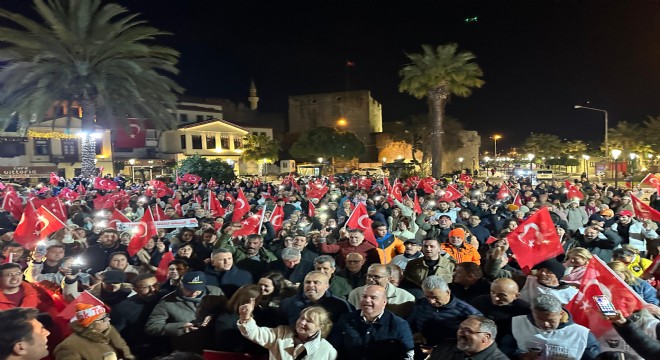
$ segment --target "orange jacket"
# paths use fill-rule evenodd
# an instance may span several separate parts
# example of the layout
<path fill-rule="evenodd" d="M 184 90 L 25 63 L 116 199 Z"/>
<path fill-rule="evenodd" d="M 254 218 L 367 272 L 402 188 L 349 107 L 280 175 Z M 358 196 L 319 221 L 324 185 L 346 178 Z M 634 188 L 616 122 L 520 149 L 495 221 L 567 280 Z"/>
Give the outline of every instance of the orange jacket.
<path fill-rule="evenodd" d="M 399 239 L 391 233 L 387 233 L 386 237 L 377 240 L 377 248 L 380 259 L 381 264 L 387 264 L 391 261 L 393 257 L 399 254 L 403 254 L 405 251 L 405 246 L 402 240 Z"/>
<path fill-rule="evenodd" d="M 456 260 L 457 263 L 468 262 L 473 262 L 480 266 L 480 255 L 477 249 L 473 246 L 467 243 L 463 243 L 460 249 L 449 243 L 442 243 L 440 248 L 445 251 Z"/>
<path fill-rule="evenodd" d="M 26 282 L 22 282 L 21 285 L 24 295 L 20 305 L 17 307 L 30 308 L 38 308 L 40 304 L 39 294 L 36 290 L 30 283 Z M 0 310 L 6 310 L 11 309 L 16 307 L 12 302 L 8 300 L 4 293 L 0 291 Z"/>

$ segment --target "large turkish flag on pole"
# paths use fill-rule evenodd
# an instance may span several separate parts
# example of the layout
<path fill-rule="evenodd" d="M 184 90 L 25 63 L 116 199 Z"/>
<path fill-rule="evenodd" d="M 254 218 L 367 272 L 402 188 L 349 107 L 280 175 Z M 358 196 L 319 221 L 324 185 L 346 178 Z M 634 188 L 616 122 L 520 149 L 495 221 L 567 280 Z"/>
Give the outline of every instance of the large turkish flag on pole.
<path fill-rule="evenodd" d="M 145 147 L 146 141 L 146 135 L 145 122 L 135 119 L 129 119 L 128 127 L 124 128 L 118 128 L 115 135 L 115 147 L 120 148 L 141 148 Z"/>
<path fill-rule="evenodd" d="M 526 267 L 530 269 L 535 265 L 548 259 L 556 257 L 564 252 L 554 224 L 546 206 L 539 211 L 527 219 L 517 227 L 514 231 L 507 235 L 507 239 L 510 247 L 522 269 Z"/>

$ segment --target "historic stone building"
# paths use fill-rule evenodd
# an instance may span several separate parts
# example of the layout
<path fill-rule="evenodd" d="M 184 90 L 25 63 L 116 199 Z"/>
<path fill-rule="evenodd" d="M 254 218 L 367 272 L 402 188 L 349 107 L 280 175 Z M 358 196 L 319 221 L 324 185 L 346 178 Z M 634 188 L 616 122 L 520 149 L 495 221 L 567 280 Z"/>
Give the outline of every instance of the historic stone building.
<path fill-rule="evenodd" d="M 349 91 L 306 95 L 289 96 L 289 132 L 300 133 L 321 126 L 331 127 L 352 132 L 365 144 L 366 152 L 359 160 L 363 162 L 371 162 L 378 161 L 378 152 L 376 146 L 375 134 L 382 132 L 382 105 L 372 98 L 370 91 L 364 90 Z"/>

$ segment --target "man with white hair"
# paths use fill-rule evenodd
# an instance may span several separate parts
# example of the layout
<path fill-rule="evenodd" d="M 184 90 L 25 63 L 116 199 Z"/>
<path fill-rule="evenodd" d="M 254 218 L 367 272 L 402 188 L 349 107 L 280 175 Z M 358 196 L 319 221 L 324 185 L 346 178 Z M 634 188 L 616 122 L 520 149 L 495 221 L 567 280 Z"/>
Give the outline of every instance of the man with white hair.
<path fill-rule="evenodd" d="M 517 345 L 520 360 L 546 358 L 551 359 L 558 358 L 590 360 L 596 358 L 600 351 L 599 343 L 588 328 L 574 323 L 569 313 L 562 308 L 562 303 L 552 295 L 546 294 L 541 294 L 534 299 L 532 305 L 532 314 L 517 316 L 512 319 L 512 333 Z"/>
<path fill-rule="evenodd" d="M 405 290 L 397 287 L 390 283 L 392 276 L 391 268 L 386 265 L 380 264 L 372 264 L 367 271 L 366 285 L 361 287 L 356 288 L 351 291 L 348 296 L 348 300 L 353 306 L 358 307 L 363 293 L 368 286 L 373 285 L 378 285 L 382 287 L 386 290 L 387 304 L 387 309 L 396 315 L 405 318 L 410 312 L 414 304 L 415 298 L 412 294 Z"/>
<path fill-rule="evenodd" d="M 445 339 L 453 337 L 458 329 L 460 323 L 470 315 L 482 315 L 479 311 L 467 303 L 453 296 L 446 281 L 435 274 L 424 279 L 422 283 L 422 288 L 425 298 L 420 299 L 416 302 L 410 315 L 407 319 L 415 336 L 416 343 L 432 346 L 436 345 Z"/>
<path fill-rule="evenodd" d="M 299 249 L 292 247 L 287 247 L 282 250 L 280 255 L 281 259 L 274 261 L 269 264 L 269 269 L 272 271 L 278 271 L 282 273 L 286 279 L 290 281 L 293 285 L 298 286 L 303 280 L 306 274 L 314 269 L 313 263 L 311 261 L 302 259 L 301 253 Z"/>
<path fill-rule="evenodd" d="M 456 339 L 446 341 L 436 347 L 433 351 L 430 360 L 463 360 L 467 359 L 476 360 L 508 360 L 509 358 L 499 350 L 498 345 L 494 342 L 497 335 L 497 327 L 494 321 L 486 317 L 482 316 L 471 315 L 461 323 L 456 334 Z"/>

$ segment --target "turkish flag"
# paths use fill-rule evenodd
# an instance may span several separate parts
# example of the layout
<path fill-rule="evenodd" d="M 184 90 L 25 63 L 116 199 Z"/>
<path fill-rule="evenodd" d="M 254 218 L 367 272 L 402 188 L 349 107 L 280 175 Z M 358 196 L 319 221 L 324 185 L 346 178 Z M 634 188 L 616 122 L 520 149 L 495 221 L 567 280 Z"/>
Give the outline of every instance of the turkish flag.
<path fill-rule="evenodd" d="M 93 200 L 94 209 L 98 210 L 103 209 L 109 209 L 114 208 L 114 203 L 115 205 L 114 198 L 115 198 L 114 194 L 101 195 L 97 194 L 95 198 Z"/>
<path fill-rule="evenodd" d="M 472 177 L 465 173 L 461 173 L 463 174 L 460 174 L 459 180 L 467 183 L 470 182 L 470 183 L 473 182 L 473 181 Z"/>
<path fill-rule="evenodd" d="M 609 321 L 605 320 L 593 298 L 595 296 L 605 295 L 612 303 L 617 310 L 620 310 L 625 317 L 629 316 L 635 311 L 640 310 L 645 307 L 645 302 L 602 261 L 598 256 L 594 255 L 588 264 L 580 286 L 578 294 L 568 303 L 566 307 L 573 317 L 574 322 L 589 328 L 592 333 L 597 337 L 599 337 L 611 329 L 612 325 Z"/>
<path fill-rule="evenodd" d="M 162 283 L 163 282 L 168 279 L 167 278 L 168 271 L 169 265 L 169 263 L 175 259 L 174 255 L 171 251 L 167 251 L 162 257 L 156 270 L 155 275 L 158 281 Z"/>
<path fill-rule="evenodd" d="M 660 221 L 660 212 L 654 209 L 648 205 L 644 203 L 638 198 L 631 194 L 632 203 L 634 208 L 635 216 L 640 219 L 656 221 Z"/>
<path fill-rule="evenodd" d="M 57 196 L 62 199 L 64 199 L 68 201 L 72 201 L 76 200 L 81 196 L 76 192 L 74 191 L 69 188 L 63 188 Z"/>
<path fill-rule="evenodd" d="M 519 207 L 519 208 L 523 205 L 521 199 L 520 195 L 520 191 L 519 190 L 517 194 L 516 192 L 516 195 L 513 200 L 513 204 Z"/>
<path fill-rule="evenodd" d="M 212 178 L 208 181 L 207 187 L 211 189 L 215 188 L 216 186 L 217 188 L 217 184 L 216 181 Z"/>
<path fill-rule="evenodd" d="M 39 209 L 39 207 L 43 206 L 45 207 L 62 221 L 64 222 L 67 221 L 67 213 L 65 208 L 62 204 L 59 197 L 52 197 L 41 200 L 36 198 L 32 199 L 32 204 L 35 209 Z"/>
<path fill-rule="evenodd" d="M 324 185 L 314 184 L 312 184 L 310 188 L 307 191 L 307 198 L 314 198 L 319 199 L 319 200 L 323 198 L 329 190 L 328 186 Z"/>
<path fill-rule="evenodd" d="M 656 186 L 660 185 L 660 174 L 654 174 L 650 173 L 645 176 L 645 177 L 641 182 L 641 183 L 646 184 L 653 185 L 651 186 Z"/>
<path fill-rule="evenodd" d="M 179 199 L 173 198 L 175 199 L 172 199 L 171 203 L 175 210 L 178 216 L 183 216 L 181 204 Z"/>
<path fill-rule="evenodd" d="M 422 213 L 422 209 L 418 199 L 417 193 L 415 193 L 414 197 L 414 201 L 413 212 L 414 210 L 416 214 L 420 214 Z"/>
<path fill-rule="evenodd" d="M 497 199 L 500 200 L 505 199 L 511 196 L 511 193 L 507 186 L 504 184 L 502 184 L 496 196 Z"/>
<path fill-rule="evenodd" d="M 355 209 L 346 223 L 346 227 L 353 229 L 359 229 L 363 231 L 365 236 L 365 239 L 371 243 L 375 246 L 378 246 L 373 232 L 371 226 L 373 222 L 369 217 L 366 207 L 363 203 L 359 203 Z"/>
<path fill-rule="evenodd" d="M 37 242 L 44 239 L 52 233 L 65 227 L 65 224 L 49 211 L 45 207 L 41 206 L 36 211 L 31 204 L 28 204 L 14 233 L 14 241 L 22 245 L 27 249 L 33 249 Z"/>
<path fill-rule="evenodd" d="M 86 194 L 86 190 L 84 185 L 81 183 L 80 183 L 77 188 L 79 194 L 84 195 Z"/>
<path fill-rule="evenodd" d="M 192 174 L 184 174 L 181 178 L 182 180 L 191 184 L 197 184 L 201 179 L 202 178 L 198 175 Z"/>
<path fill-rule="evenodd" d="M 361 177 L 357 179 L 357 185 L 358 189 L 370 190 L 372 186 L 372 180 L 369 178 L 363 177 Z"/>
<path fill-rule="evenodd" d="M 225 211 L 217 197 L 213 191 L 209 190 L 209 210 L 212 216 L 217 217 L 221 217 L 225 215 Z"/>
<path fill-rule="evenodd" d="M 23 212 L 23 208 L 22 201 L 12 186 L 8 186 L 2 204 L 2 208 L 7 211 L 16 219 L 21 219 Z"/>
<path fill-rule="evenodd" d="M 60 178 L 58 175 L 52 172 L 51 171 L 49 181 L 51 185 L 56 186 L 59 184 Z"/>
<path fill-rule="evenodd" d="M 462 197 L 463 195 L 455 186 L 450 184 L 451 185 L 448 185 L 444 192 L 443 196 L 438 200 L 440 201 L 445 201 L 449 202 L 453 201 Z"/>
<path fill-rule="evenodd" d="M 135 229 L 136 231 L 130 241 L 128 245 L 128 253 L 133 256 L 141 249 L 142 249 L 149 239 L 158 234 L 154 222 L 154 218 L 151 210 L 148 206 L 145 212 L 137 227 Z"/>
<path fill-rule="evenodd" d="M 241 188 L 239 188 L 237 197 L 234 203 L 234 208 L 232 216 L 232 222 L 240 222 L 243 218 L 250 210 L 250 206 Z"/>
<path fill-rule="evenodd" d="M 276 205 L 272 213 L 271 214 L 270 220 L 269 220 L 275 231 L 277 234 L 282 228 L 284 214 L 282 206 L 278 205 Z"/>
<path fill-rule="evenodd" d="M 391 195 L 398 201 L 403 203 L 402 186 L 399 182 L 399 179 L 397 178 L 394 183 L 391 190 Z"/>
<path fill-rule="evenodd" d="M 421 179 L 423 180 L 419 181 L 417 188 L 422 188 L 425 193 L 428 194 L 434 194 L 435 192 L 433 185 L 432 185 L 425 179 Z"/>
<path fill-rule="evenodd" d="M 486 241 L 486 242 L 484 243 L 488 245 L 493 243 L 497 241 L 499 239 L 495 238 L 497 237 L 489 236 Z"/>
<path fill-rule="evenodd" d="M 116 229 L 117 227 L 117 223 L 131 222 L 131 220 L 118 210 L 114 209 L 113 211 L 110 219 L 107 226 L 110 228 Z"/>
<path fill-rule="evenodd" d="M 310 217 L 310 218 L 315 216 L 315 211 L 316 209 L 312 201 L 308 201 L 308 217 Z"/>
<path fill-rule="evenodd" d="M 567 180 L 565 180 L 565 186 L 567 190 L 567 198 L 568 200 L 577 199 L 582 200 L 584 199 L 584 195 L 576 185 L 572 184 Z"/>
<path fill-rule="evenodd" d="M 507 235 L 507 238 L 510 248 L 515 255 L 518 262 L 521 268 L 527 267 L 530 269 L 535 265 L 545 260 L 556 257 L 564 252 L 563 248 L 561 244 L 547 207 L 543 207 L 542 209 L 531 216 L 522 223 L 512 232 Z"/>
<path fill-rule="evenodd" d="M 260 232 L 262 221 L 263 216 L 265 211 L 265 206 L 262 212 L 258 214 L 253 215 L 245 219 L 241 222 L 242 226 L 239 230 L 234 231 L 233 236 L 245 236 L 253 234 L 257 234 Z"/>
<path fill-rule="evenodd" d="M 162 208 L 158 205 L 154 205 L 154 213 L 153 211 L 154 219 L 157 221 L 168 220 L 171 218 L 165 214 Z"/>
<path fill-rule="evenodd" d="M 109 308 L 100 300 L 87 291 L 83 291 L 80 295 L 70 302 L 58 315 L 58 316 L 62 318 L 68 322 L 75 317 L 76 309 L 76 304 L 82 304 L 97 305 L 102 306 L 109 310 Z"/>
<path fill-rule="evenodd" d="M 418 186 L 419 182 L 419 177 L 417 176 L 411 176 L 406 179 L 406 182 L 409 188 L 415 188 Z"/>
<path fill-rule="evenodd" d="M 116 190 L 118 186 L 117 183 L 111 180 L 101 177 L 96 177 L 94 180 L 94 188 L 98 190 L 110 191 L 115 190 Z"/>
<path fill-rule="evenodd" d="M 130 149 L 131 148 L 144 148 L 146 143 L 146 123 L 147 122 L 135 119 L 129 119 L 128 128 L 120 128 L 116 130 L 115 137 L 115 142 L 114 144 L 116 148 Z"/>

